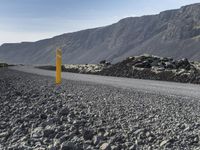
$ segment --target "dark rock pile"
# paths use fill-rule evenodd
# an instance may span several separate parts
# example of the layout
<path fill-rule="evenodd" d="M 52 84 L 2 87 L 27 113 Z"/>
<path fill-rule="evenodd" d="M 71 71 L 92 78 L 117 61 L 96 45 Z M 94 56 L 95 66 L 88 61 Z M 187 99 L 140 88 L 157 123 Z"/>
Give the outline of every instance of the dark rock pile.
<path fill-rule="evenodd" d="M 114 64 L 109 63 L 104 60 L 99 63 L 101 64 L 67 64 L 62 66 L 62 71 L 65 72 L 81 73 L 86 74 L 92 74 L 109 76 L 126 77 L 131 78 L 146 79 L 157 80 L 170 81 L 188 83 L 193 83 L 200 84 L 200 63 L 196 62 L 190 62 L 185 58 L 179 60 L 175 60 L 171 58 L 167 57 L 161 57 L 149 55 L 140 55 L 142 56 L 129 57 L 125 60 L 121 62 Z M 39 69 L 55 70 L 55 66 L 38 66 Z"/>
<path fill-rule="evenodd" d="M 97 149 L 106 150 L 135 150 L 146 149 L 150 150 L 159 149 L 197 149 L 200 145 L 199 135 L 200 126 L 199 109 L 200 103 L 199 99 L 174 96 L 166 96 L 154 93 L 149 93 L 117 88 L 101 85 L 93 85 L 89 83 L 70 81 L 64 81 L 61 86 L 54 85 L 54 78 L 39 76 L 10 70 L 2 69 L 0 71 L 0 149 L 4 150 L 47 150 L 93 150 Z"/>
<path fill-rule="evenodd" d="M 104 60 L 99 63 L 101 64 L 67 64 L 62 66 L 62 71 L 65 72 L 81 73 L 86 74 L 92 74 L 109 76 L 126 77 L 131 78 L 146 79 L 157 80 L 170 81 L 188 83 L 193 83 L 200 84 L 200 63 L 196 62 L 190 62 L 185 58 L 179 60 L 175 60 L 171 58 L 167 57 L 161 57 L 149 55 L 140 55 L 142 56 L 129 57 L 125 60 L 121 62 L 114 64 L 109 63 Z M 55 70 L 55 66 L 38 66 L 39 69 Z"/>
<path fill-rule="evenodd" d="M 198 63 L 190 62 L 185 58 L 180 60 L 175 60 L 171 58 L 165 58 L 154 56 L 146 55 L 142 55 L 140 56 L 132 57 L 128 57 L 126 60 L 105 68 L 99 72 L 96 73 L 96 74 L 112 76 L 125 77 L 133 78 L 146 79 L 161 80 L 170 81 L 183 82 L 196 83 L 200 83 L 200 71 L 198 67 Z"/>
<path fill-rule="evenodd" d="M 8 64 L 4 63 L 0 63 L 0 68 L 3 67 L 8 67 Z"/>

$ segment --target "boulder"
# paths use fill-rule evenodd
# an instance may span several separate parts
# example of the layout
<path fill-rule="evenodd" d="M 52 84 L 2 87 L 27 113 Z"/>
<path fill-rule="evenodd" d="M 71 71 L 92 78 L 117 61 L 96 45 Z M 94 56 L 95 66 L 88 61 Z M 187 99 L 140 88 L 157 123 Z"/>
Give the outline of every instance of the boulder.
<path fill-rule="evenodd" d="M 180 69 L 184 69 L 189 70 L 191 65 L 189 61 L 185 58 L 182 59 L 177 61 L 177 67 Z"/>
<path fill-rule="evenodd" d="M 102 64 L 105 64 L 106 62 L 106 60 L 103 60 L 98 63 Z"/>
<path fill-rule="evenodd" d="M 168 69 L 175 69 L 177 67 L 171 62 L 165 62 L 165 68 Z"/>
<path fill-rule="evenodd" d="M 151 64 L 147 61 L 146 61 L 139 63 L 135 64 L 135 67 L 142 68 L 151 68 Z"/>

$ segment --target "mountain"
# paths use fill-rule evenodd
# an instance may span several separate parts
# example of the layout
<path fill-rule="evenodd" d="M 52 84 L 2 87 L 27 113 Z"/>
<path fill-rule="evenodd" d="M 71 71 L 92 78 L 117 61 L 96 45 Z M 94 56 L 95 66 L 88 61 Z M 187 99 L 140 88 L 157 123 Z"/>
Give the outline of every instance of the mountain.
<path fill-rule="evenodd" d="M 55 51 L 56 47 L 61 47 L 63 51 L 63 63 L 97 63 L 104 59 L 114 62 L 114 63 L 124 59 L 126 57 L 133 55 L 139 55 L 145 53 L 167 57 L 180 58 L 185 57 L 191 60 L 200 60 L 200 3 L 199 3 L 181 7 L 180 9 L 165 11 L 158 14 L 139 17 L 131 17 L 123 19 L 116 23 L 108 26 L 98 28 L 90 29 L 72 33 L 68 33 L 51 38 L 35 42 L 27 42 L 8 44 L 3 44 L 0 48 L 0 59 L 10 63 L 40 64 L 55 64 Z"/>

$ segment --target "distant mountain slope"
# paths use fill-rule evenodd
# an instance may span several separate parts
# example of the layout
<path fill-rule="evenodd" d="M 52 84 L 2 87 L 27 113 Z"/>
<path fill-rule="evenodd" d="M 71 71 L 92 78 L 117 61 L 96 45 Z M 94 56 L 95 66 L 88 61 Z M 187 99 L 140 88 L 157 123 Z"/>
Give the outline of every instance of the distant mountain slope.
<path fill-rule="evenodd" d="M 0 48 L 0 60 L 4 60 L 9 63 L 18 63 L 41 64 L 51 64 L 55 62 L 55 51 L 56 47 L 61 47 L 63 50 L 63 63 L 96 63 L 104 59 L 115 62 L 123 59 L 128 56 L 135 55 L 139 55 L 145 53 L 162 56 L 171 56 L 175 58 L 181 58 L 186 57 L 192 60 L 200 60 L 200 3 L 197 4 L 189 5 L 176 10 L 164 11 L 157 15 L 153 15 L 138 17 L 132 17 L 123 19 L 116 23 L 109 26 L 85 30 L 77 32 L 64 34 L 56 37 L 35 42 L 28 42 L 12 44 L 3 44 Z"/>

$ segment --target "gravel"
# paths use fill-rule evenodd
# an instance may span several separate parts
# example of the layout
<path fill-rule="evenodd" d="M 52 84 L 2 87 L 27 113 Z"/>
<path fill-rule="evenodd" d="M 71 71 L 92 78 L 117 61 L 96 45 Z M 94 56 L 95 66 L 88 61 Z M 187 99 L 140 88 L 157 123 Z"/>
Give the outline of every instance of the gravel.
<path fill-rule="evenodd" d="M 85 149 L 87 150 L 92 149 L 113 150 L 128 149 L 133 150 L 146 149 L 150 150 L 157 149 L 198 149 L 200 146 L 199 136 L 200 136 L 200 100 L 188 97 L 181 97 L 170 95 L 163 95 L 130 89 L 115 88 L 110 86 L 100 85 L 85 82 L 64 80 L 59 87 L 54 84 L 54 78 L 30 74 L 7 69 L 0 69 L 0 149 L 21 149 L 27 150 L 36 149 L 40 150 L 45 149 L 55 150 L 59 149 L 64 150 L 72 149 L 77 150 Z"/>

